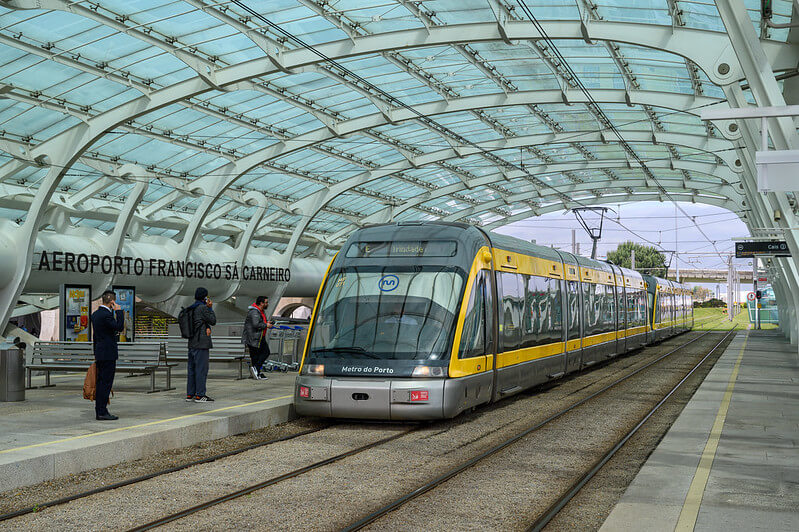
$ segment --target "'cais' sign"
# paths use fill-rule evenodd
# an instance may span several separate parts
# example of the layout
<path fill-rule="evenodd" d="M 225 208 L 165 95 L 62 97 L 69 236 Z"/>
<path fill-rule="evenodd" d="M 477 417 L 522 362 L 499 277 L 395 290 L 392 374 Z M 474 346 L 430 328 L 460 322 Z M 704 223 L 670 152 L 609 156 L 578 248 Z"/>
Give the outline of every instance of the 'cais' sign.
<path fill-rule="evenodd" d="M 38 271 L 67 272 L 84 274 L 125 275 L 131 276 L 178 277 L 222 280 L 250 280 L 280 282 L 288 282 L 292 276 L 289 268 L 249 266 L 239 267 L 237 263 L 208 263 L 189 261 L 178 261 L 159 259 L 145 259 L 129 256 L 88 254 L 59 251 L 43 251 L 39 253 Z"/>

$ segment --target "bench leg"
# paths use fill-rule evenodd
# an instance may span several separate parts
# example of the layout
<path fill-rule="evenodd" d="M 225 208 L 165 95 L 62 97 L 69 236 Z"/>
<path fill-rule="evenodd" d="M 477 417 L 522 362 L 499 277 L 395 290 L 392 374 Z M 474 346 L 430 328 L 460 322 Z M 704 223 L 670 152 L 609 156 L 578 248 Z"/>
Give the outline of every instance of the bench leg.
<path fill-rule="evenodd" d="M 49 387 L 54 387 L 55 385 L 50 383 L 50 374 L 49 370 L 41 370 L 45 372 L 45 377 L 46 381 L 45 385 L 39 386 L 32 386 L 32 371 L 38 369 L 34 367 L 26 367 L 27 377 L 26 375 L 27 384 L 26 389 L 37 389 Z"/>
<path fill-rule="evenodd" d="M 166 383 L 167 385 L 166 390 L 174 390 L 175 388 L 171 386 L 171 367 L 166 366 Z"/>
<path fill-rule="evenodd" d="M 244 379 L 243 375 L 244 359 L 242 358 L 243 359 L 239 359 L 239 368 L 238 376 L 237 380 L 242 380 Z"/>
<path fill-rule="evenodd" d="M 155 371 L 151 371 L 150 374 L 150 389 L 147 393 L 153 393 L 159 391 L 161 391 L 156 389 L 155 382 Z"/>

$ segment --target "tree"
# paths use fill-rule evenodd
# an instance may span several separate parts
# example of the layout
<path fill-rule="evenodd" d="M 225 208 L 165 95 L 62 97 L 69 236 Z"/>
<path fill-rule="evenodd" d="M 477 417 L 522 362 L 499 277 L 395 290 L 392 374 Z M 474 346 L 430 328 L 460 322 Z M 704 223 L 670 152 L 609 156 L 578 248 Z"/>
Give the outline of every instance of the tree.
<path fill-rule="evenodd" d="M 692 291 L 693 293 L 693 299 L 696 301 L 705 301 L 711 298 L 713 294 L 712 291 L 704 287 L 698 285 L 693 287 Z"/>
<path fill-rule="evenodd" d="M 646 274 L 665 278 L 667 273 L 667 268 L 664 255 L 655 248 L 628 241 L 620 244 L 616 250 L 608 253 L 607 260 L 621 267 L 631 268 L 631 253 L 634 248 L 635 251 L 635 269 L 640 272 Z"/>

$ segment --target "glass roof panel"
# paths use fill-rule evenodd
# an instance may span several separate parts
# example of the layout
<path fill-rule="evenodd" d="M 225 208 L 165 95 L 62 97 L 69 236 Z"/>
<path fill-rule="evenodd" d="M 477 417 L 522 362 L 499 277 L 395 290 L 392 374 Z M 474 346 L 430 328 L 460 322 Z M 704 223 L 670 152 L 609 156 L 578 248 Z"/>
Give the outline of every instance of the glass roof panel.
<path fill-rule="evenodd" d="M 250 190 L 262 191 L 285 209 L 298 200 L 348 178 L 357 180 L 313 219 L 308 232 L 327 236 L 376 211 L 446 188 L 448 192 L 401 213 L 396 219 L 432 219 L 490 201 L 494 211 L 470 215 L 467 220 L 491 220 L 517 212 L 540 193 L 552 199 L 557 188 L 580 200 L 609 189 L 617 197 L 623 182 L 641 191 L 643 171 L 625 164 L 630 156 L 602 122 L 607 118 L 640 158 L 651 162 L 657 179 L 680 188 L 687 175 L 662 163 L 671 160 L 716 163 L 714 155 L 684 146 L 673 147 L 648 141 L 654 131 L 694 135 L 698 146 L 709 130 L 697 116 L 662 107 L 603 103 L 589 107 L 558 53 L 590 92 L 604 89 L 653 91 L 724 99 L 724 93 L 687 59 L 643 46 L 556 38 L 555 48 L 542 41 L 483 41 L 423 42 L 439 25 L 454 33 L 479 23 L 495 25 L 498 17 L 527 20 L 518 2 L 505 0 L 337 1 L 246 0 L 246 5 L 299 38 L 340 58 L 275 72 L 264 59 L 266 45 L 276 64 L 289 56 L 315 57 L 295 40 L 284 38 L 236 4 L 228 1 L 198 3 L 179 0 L 110 0 L 100 3 L 64 2 L 65 10 L 0 8 L 0 135 L 0 162 L 19 156 L 19 141 L 37 145 L 84 121 L 109 120 L 93 145 L 83 146 L 92 160 L 77 158 L 59 185 L 71 193 L 103 177 L 92 165 L 136 163 L 163 179 L 152 179 L 143 201 L 147 205 L 173 190 L 175 176 L 190 180 L 218 173 L 227 163 L 257 152 L 229 195 L 211 209 L 227 211 L 215 224 L 226 224 L 226 232 L 209 229 L 203 238 L 223 243 L 255 210 L 235 195 Z M 672 18 L 667 0 L 525 0 L 540 21 L 576 21 L 583 17 L 629 23 L 631 31 L 646 31 L 647 25 L 680 26 L 726 35 L 714 2 L 679 0 L 679 22 Z M 744 0 L 754 27 L 761 38 L 785 42 L 789 30 L 760 27 L 759 1 Z M 26 166 L 1 179 L 15 186 L 35 188 L 48 170 Z M 117 206 L 129 193 L 130 184 L 112 180 L 91 199 Z M 271 225 L 287 238 L 302 218 L 269 207 L 277 215 Z M 147 233 L 174 237 L 180 218 L 145 226 Z M 774 1 L 775 24 L 790 23 L 792 1 Z M 73 223 L 107 230 L 114 224 L 89 212 Z M 173 206 L 191 214 L 199 198 L 180 192 Z M 698 189 L 718 180 L 691 169 L 689 182 Z M 281 251 L 286 244 L 264 239 L 254 245 Z M 412 115 L 419 109 L 436 109 L 429 118 Z M 137 98 L 135 111 L 114 112 Z M 397 47 L 369 51 L 365 42 Z M 364 116 L 382 125 L 363 130 Z M 494 151 L 475 154 L 475 143 Z M 603 102 L 622 93 L 605 91 Z M 523 175 L 522 163 L 535 177 Z M 413 118 L 394 122 L 396 115 Z"/>

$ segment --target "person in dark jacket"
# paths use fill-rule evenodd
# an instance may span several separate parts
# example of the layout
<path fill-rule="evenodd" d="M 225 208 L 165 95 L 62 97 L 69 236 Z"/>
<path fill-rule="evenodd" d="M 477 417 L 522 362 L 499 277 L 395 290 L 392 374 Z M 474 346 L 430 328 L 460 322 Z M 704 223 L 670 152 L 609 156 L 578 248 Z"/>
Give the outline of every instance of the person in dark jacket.
<path fill-rule="evenodd" d="M 242 341 L 247 347 L 249 351 L 251 363 L 250 369 L 253 376 L 256 380 L 266 379 L 266 377 L 261 375 L 262 366 L 268 358 L 270 353 L 268 343 L 267 330 L 273 326 L 272 322 L 268 321 L 265 312 L 268 305 L 268 298 L 265 296 L 258 296 L 254 304 L 250 306 L 246 317 L 242 334 Z"/>
<path fill-rule="evenodd" d="M 193 324 L 191 337 L 188 341 L 188 361 L 187 392 L 186 401 L 203 402 L 214 401 L 206 393 L 206 383 L 209 366 L 209 351 L 212 347 L 211 332 L 210 327 L 216 324 L 216 318 L 207 289 L 200 287 L 195 290 L 195 302 L 187 309 L 191 314 Z"/>
<path fill-rule="evenodd" d="M 106 290 L 102 295 L 100 308 L 91 315 L 91 319 L 93 330 L 93 348 L 97 373 L 95 402 L 96 420 L 117 420 L 119 416 L 111 415 L 107 408 L 115 374 L 116 362 L 118 358 L 118 336 L 124 325 L 124 318 L 123 311 L 115 304 L 116 294 L 110 290 Z"/>

